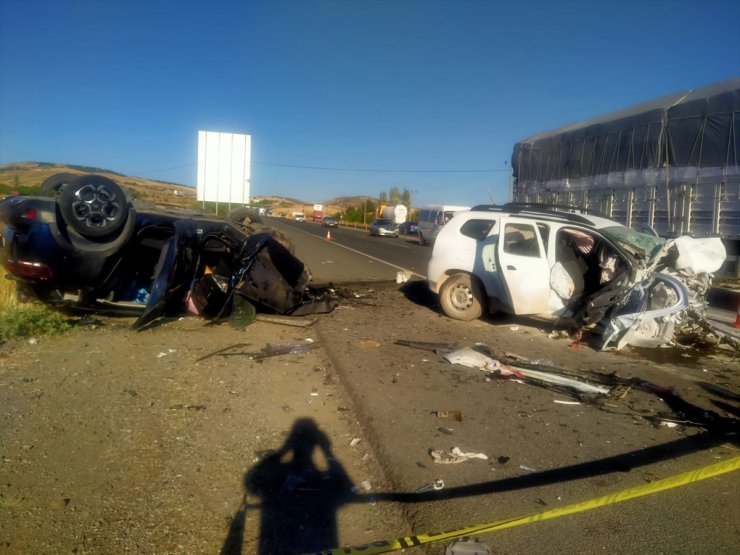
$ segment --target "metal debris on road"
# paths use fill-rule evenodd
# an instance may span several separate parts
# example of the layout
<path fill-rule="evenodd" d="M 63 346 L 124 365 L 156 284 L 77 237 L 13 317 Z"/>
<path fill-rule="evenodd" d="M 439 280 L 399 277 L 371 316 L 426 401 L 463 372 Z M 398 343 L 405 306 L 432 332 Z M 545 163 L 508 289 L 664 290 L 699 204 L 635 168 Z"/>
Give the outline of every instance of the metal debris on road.
<path fill-rule="evenodd" d="M 444 488 L 446 483 L 441 479 L 437 479 L 433 482 L 429 483 L 417 489 L 414 493 L 418 494 L 421 493 L 425 493 L 431 491 L 438 491 Z"/>

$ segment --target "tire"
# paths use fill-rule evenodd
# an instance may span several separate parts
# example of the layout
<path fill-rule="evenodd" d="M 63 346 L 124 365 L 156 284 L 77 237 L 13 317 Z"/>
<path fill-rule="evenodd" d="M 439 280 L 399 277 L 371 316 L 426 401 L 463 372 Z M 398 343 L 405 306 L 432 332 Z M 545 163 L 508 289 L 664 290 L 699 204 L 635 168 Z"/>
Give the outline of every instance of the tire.
<path fill-rule="evenodd" d="M 122 228 L 128 218 L 130 208 L 123 190 L 113 181 L 102 176 L 94 175 L 83 175 L 65 185 L 61 190 L 58 200 L 59 208 L 63 218 L 67 225 L 84 237 L 91 238 L 111 237 Z"/>
<path fill-rule="evenodd" d="M 423 235 L 421 231 L 418 232 L 418 237 L 419 245 L 424 246 L 426 245 Z"/>
<path fill-rule="evenodd" d="M 440 304 L 445 314 L 451 318 L 464 321 L 470 321 L 478 318 L 483 314 L 484 300 L 481 288 L 476 280 L 466 273 L 458 273 L 453 275 L 443 284 L 439 294 Z"/>
<path fill-rule="evenodd" d="M 60 174 L 55 174 L 46 179 L 41 185 L 38 194 L 43 197 L 58 198 L 63 187 L 81 176 L 76 174 L 66 173 L 58 173 Z"/>

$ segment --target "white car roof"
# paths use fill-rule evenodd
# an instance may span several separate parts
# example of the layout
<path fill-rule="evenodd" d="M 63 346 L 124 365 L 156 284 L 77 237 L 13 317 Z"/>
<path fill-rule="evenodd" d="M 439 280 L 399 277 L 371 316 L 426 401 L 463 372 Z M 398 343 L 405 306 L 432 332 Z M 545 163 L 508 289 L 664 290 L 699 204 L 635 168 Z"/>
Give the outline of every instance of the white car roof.
<path fill-rule="evenodd" d="M 554 210 L 523 209 L 515 211 L 507 210 L 503 208 L 500 210 L 478 210 L 472 209 L 462 213 L 458 212 L 455 217 L 463 214 L 468 215 L 468 219 L 477 217 L 482 218 L 488 218 L 494 216 L 503 216 L 520 217 L 525 219 L 556 220 L 564 224 L 583 225 L 596 229 L 600 229 L 617 226 L 623 227 L 622 223 L 603 217 L 594 215 Z"/>

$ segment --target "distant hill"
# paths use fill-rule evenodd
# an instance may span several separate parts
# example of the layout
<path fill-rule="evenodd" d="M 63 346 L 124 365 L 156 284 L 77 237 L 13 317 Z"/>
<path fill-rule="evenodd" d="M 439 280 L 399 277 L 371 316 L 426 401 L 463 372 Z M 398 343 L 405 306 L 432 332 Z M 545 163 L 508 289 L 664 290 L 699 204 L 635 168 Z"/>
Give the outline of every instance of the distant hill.
<path fill-rule="evenodd" d="M 176 184 L 143 178 L 127 176 L 113 171 L 100 168 L 67 164 L 60 164 L 41 162 L 19 162 L 0 166 L 0 193 L 6 193 L 16 190 L 22 193 L 31 194 L 36 192 L 45 179 L 55 174 L 62 173 L 82 174 L 93 173 L 110 178 L 136 198 L 154 203 L 186 207 L 194 207 L 196 203 L 196 192 L 194 188 Z"/>
<path fill-rule="evenodd" d="M 70 173 L 75 174 L 94 173 L 110 178 L 136 198 L 154 203 L 192 208 L 198 205 L 195 188 L 168 182 L 129 176 L 107 169 L 79 165 L 42 162 L 20 162 L 0 166 L 0 196 L 15 191 L 25 194 L 35 194 L 43 181 L 52 175 L 60 173 Z M 290 216 L 294 212 L 302 212 L 309 217 L 313 214 L 313 204 L 299 199 L 274 196 L 254 196 L 251 204 L 271 207 L 274 215 Z M 322 202 L 324 215 L 335 215 L 352 206 L 360 206 L 366 199 L 378 202 L 376 198 L 363 196 L 346 196 Z"/>

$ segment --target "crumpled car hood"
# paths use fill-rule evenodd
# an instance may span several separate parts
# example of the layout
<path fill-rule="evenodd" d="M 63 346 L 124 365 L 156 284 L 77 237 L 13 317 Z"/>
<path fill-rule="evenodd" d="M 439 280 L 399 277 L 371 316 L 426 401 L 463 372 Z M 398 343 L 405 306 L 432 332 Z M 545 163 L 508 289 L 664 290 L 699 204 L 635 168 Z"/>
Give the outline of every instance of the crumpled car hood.
<path fill-rule="evenodd" d="M 695 238 L 684 236 L 668 241 L 651 260 L 637 269 L 634 278 L 619 286 L 613 305 L 607 312 L 602 323 L 605 327 L 602 349 L 620 349 L 627 345 L 642 347 L 655 347 L 671 343 L 677 328 L 688 323 L 690 319 L 703 318 L 706 308 L 706 293 L 712 281 L 712 273 L 720 269 L 726 257 L 725 247 L 719 238 Z"/>

